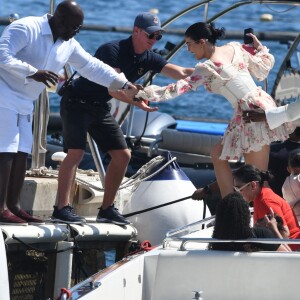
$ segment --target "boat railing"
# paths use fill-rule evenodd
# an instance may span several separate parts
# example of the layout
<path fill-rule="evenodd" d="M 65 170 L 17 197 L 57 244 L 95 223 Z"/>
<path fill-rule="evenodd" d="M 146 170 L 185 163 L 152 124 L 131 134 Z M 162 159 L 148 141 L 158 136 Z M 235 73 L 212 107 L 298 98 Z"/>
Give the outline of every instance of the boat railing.
<path fill-rule="evenodd" d="M 286 104 L 289 99 L 299 99 L 300 95 L 300 90 L 299 86 L 300 82 L 300 51 L 299 47 L 300 41 L 300 35 L 300 33 L 291 44 L 287 53 L 281 65 L 274 83 L 271 95 L 274 98 L 278 105 L 282 105 Z M 297 66 L 292 67 L 291 62 L 291 57 L 295 54 Z"/>
<path fill-rule="evenodd" d="M 192 243 L 192 247 L 188 249 L 206 249 L 206 245 L 209 243 L 247 243 L 251 242 L 269 244 L 300 244 L 300 239 L 284 239 L 274 238 L 270 239 L 264 238 L 255 238 L 243 240 L 231 240 L 233 239 L 223 240 L 217 239 L 206 236 L 212 234 L 212 230 L 214 225 L 215 220 L 215 216 L 210 216 L 212 217 L 205 218 L 199 221 L 171 230 L 166 233 L 166 237 L 163 242 L 163 248 L 176 248 L 183 251 L 187 250 L 187 245 Z M 250 213 L 253 214 L 253 208 L 250 208 Z"/>
<path fill-rule="evenodd" d="M 211 243 L 247 243 L 270 244 L 300 244 L 300 239 L 290 239 L 268 238 L 255 238 L 239 240 L 227 240 L 219 239 L 204 237 L 178 237 L 174 238 L 166 238 L 163 243 L 163 248 L 168 248 L 170 244 L 170 242 L 179 242 L 178 250 L 183 251 L 194 249 L 198 249 L 195 247 L 195 243 L 201 244 L 206 243 L 204 244 Z M 193 247 L 191 248 L 187 248 L 188 243 L 193 243 Z"/>
<path fill-rule="evenodd" d="M 211 216 L 190 224 L 171 230 L 166 233 L 166 237 L 163 242 L 163 248 L 176 248 L 179 250 L 187 250 L 186 244 L 193 243 L 192 249 L 203 249 L 203 244 L 212 243 L 247 243 L 251 242 L 269 244 L 300 244 L 300 239 L 280 239 L 276 238 L 272 239 L 260 238 L 255 238 L 244 240 L 231 240 L 233 239 L 223 240 L 217 239 L 206 236 L 211 234 L 213 230 L 209 231 L 208 229 L 212 229 L 214 225 L 215 216 Z M 253 208 L 250 208 L 250 213 L 253 214 Z M 196 247 L 195 248 L 195 243 L 196 243 L 202 246 Z"/>
<path fill-rule="evenodd" d="M 180 227 L 171 230 L 166 233 L 166 239 L 170 239 L 189 234 L 195 231 L 202 230 L 213 226 L 214 224 L 215 216 L 211 216 L 193 223 Z"/>
<path fill-rule="evenodd" d="M 206 229 L 211 227 L 214 226 L 215 216 L 215 215 L 208 217 L 198 221 L 176 228 L 171 230 L 166 233 L 166 239 L 171 238 L 181 237 L 181 236 L 189 234 L 195 231 L 200 230 Z M 253 215 L 254 210 L 251 206 L 249 209 L 251 215 Z"/>

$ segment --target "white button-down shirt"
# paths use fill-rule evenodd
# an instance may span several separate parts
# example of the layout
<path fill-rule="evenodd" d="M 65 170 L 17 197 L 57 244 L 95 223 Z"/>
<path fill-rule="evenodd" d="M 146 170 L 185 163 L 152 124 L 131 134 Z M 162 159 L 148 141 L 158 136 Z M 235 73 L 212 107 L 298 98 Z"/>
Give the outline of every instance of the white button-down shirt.
<path fill-rule="evenodd" d="M 277 127 L 278 127 L 284 123 L 294 121 L 300 118 L 300 102 L 298 101 L 293 103 L 278 107 L 267 110 L 265 112 L 268 124 L 271 130 Z"/>
<path fill-rule="evenodd" d="M 45 15 L 41 17 L 28 17 L 15 21 L 7 27 L 5 29 L 0 39 L 0 107 L 7 108 L 15 111 L 20 114 L 28 114 L 32 112 L 33 108 L 33 101 L 36 100 L 45 87 L 43 83 L 37 82 L 32 79 L 27 77 L 33 74 L 39 70 L 48 70 L 57 73 L 68 63 L 82 75 L 90 80 L 114 90 L 122 87 L 127 81 L 124 75 L 116 73 L 114 69 L 87 53 L 74 38 L 67 41 L 59 39 L 54 43 L 51 29 L 48 21 L 49 15 Z"/>

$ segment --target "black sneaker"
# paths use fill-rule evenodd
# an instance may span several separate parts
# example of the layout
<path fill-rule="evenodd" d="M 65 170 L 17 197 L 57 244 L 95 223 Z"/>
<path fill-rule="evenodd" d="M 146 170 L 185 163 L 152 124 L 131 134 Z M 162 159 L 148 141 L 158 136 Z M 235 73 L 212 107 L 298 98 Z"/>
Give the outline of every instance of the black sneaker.
<path fill-rule="evenodd" d="M 130 222 L 124 218 L 114 206 L 113 204 L 112 206 L 111 206 L 104 210 L 100 206 L 99 212 L 96 219 L 96 222 L 103 223 L 112 223 L 118 225 L 126 225 L 130 224 Z"/>
<path fill-rule="evenodd" d="M 70 224 L 79 224 L 86 223 L 86 220 L 78 215 L 74 213 L 74 208 L 68 205 L 69 206 L 65 206 L 61 209 L 58 209 L 57 206 L 54 206 L 54 210 L 52 216 L 51 215 L 51 220 L 54 222 L 60 222 Z"/>
<path fill-rule="evenodd" d="M 58 208 L 57 206 L 53 206 L 54 209 L 53 214 L 53 215 L 57 214 Z M 77 216 L 84 222 L 86 222 L 86 219 L 85 218 L 78 215 Z M 76 214 L 74 212 L 74 208 L 73 208 L 70 206 L 72 209 L 75 216 Z"/>

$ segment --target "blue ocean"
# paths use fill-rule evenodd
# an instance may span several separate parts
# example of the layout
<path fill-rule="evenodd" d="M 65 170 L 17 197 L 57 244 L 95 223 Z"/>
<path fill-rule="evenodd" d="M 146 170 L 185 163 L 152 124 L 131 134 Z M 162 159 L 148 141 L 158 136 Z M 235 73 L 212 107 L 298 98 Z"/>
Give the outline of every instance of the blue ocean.
<path fill-rule="evenodd" d="M 196 3 L 194 0 L 176 1 L 165 1 L 155 0 L 145 1 L 129 0 L 125 1 L 117 0 L 98 0 L 88 1 L 78 0 L 85 13 L 85 25 L 110 26 L 131 29 L 136 15 L 141 12 L 152 10 L 157 12 L 162 22 L 167 20 L 180 11 Z M 242 33 L 245 28 L 252 27 L 256 32 L 275 31 L 300 31 L 299 9 L 293 9 L 289 6 L 268 5 L 262 5 L 242 6 L 215 21 L 216 27 L 225 27 L 227 31 L 238 31 Z M 222 97 L 208 93 L 201 87 L 198 91 L 187 94 L 166 103 L 160 104 L 160 111 L 176 116 L 196 118 L 229 119 L 232 113 L 231 105 Z M 32 0 L 26 1 L 16 0 L 12 1 L 0 0 L 0 17 L 7 17 L 12 13 L 17 13 L 22 17 L 30 15 L 41 15 L 50 11 L 50 0 Z M 130 33 L 106 31 L 88 31 L 84 29 L 75 37 L 87 51 L 93 54 L 102 43 L 112 40 L 127 37 Z M 276 59 L 276 63 L 269 77 L 268 91 L 271 91 L 276 74 L 287 49 L 287 45 L 272 41 L 264 41 Z M 202 21 L 204 16 L 204 9 L 203 7 L 173 22 L 167 29 L 185 29 L 194 22 Z M 184 46 L 171 60 L 172 63 L 192 67 L 197 63 L 194 57 Z M 226 0 L 209 3 L 208 18 L 225 8 L 235 3 L 235 1 Z M 182 35 L 170 34 L 166 33 L 162 39 L 156 43 L 155 48 L 162 49 L 168 41 L 175 45 L 183 39 Z M 58 112 L 60 98 L 55 94 L 50 94 L 50 104 L 52 112 Z M 158 85 L 165 85 L 172 81 L 159 74 L 153 82 Z M 263 14 L 270 14 L 274 19 L 270 22 L 260 21 Z M 219 44 L 225 43 L 230 40 L 222 40 Z M 0 32 L 4 29 L 2 25 Z"/>

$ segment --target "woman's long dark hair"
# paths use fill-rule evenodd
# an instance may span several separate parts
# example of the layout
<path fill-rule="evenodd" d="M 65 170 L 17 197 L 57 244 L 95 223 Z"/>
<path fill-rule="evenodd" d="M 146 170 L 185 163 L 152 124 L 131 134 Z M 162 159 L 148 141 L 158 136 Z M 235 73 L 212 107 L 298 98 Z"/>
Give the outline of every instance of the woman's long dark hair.
<path fill-rule="evenodd" d="M 219 239 L 238 240 L 252 238 L 253 234 L 252 230 L 250 226 L 250 215 L 249 206 L 240 193 L 231 193 L 226 196 L 218 203 L 216 211 L 216 216 L 214 229 L 212 237 Z M 253 251 L 249 244 L 235 243 L 210 243 L 208 248 L 214 250 L 242 251 Z"/>
<path fill-rule="evenodd" d="M 197 22 L 192 25 L 186 30 L 185 35 L 185 36 L 190 38 L 195 41 L 199 41 L 201 39 L 206 39 L 215 46 L 216 40 L 221 39 L 225 37 L 225 28 L 223 28 L 223 27 L 219 29 L 215 28 L 214 23 Z"/>
<path fill-rule="evenodd" d="M 238 180 L 243 183 L 247 183 L 253 181 L 257 181 L 262 187 L 264 182 L 265 181 L 269 181 L 272 177 L 269 171 L 264 172 L 259 170 L 259 169 L 252 165 L 246 164 L 233 172 L 233 176 Z"/>

